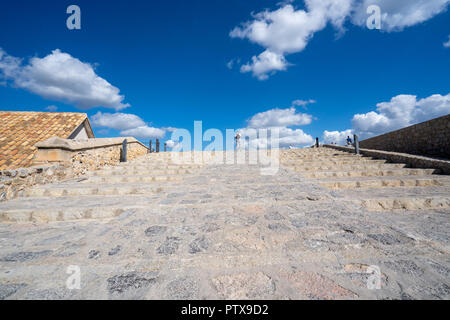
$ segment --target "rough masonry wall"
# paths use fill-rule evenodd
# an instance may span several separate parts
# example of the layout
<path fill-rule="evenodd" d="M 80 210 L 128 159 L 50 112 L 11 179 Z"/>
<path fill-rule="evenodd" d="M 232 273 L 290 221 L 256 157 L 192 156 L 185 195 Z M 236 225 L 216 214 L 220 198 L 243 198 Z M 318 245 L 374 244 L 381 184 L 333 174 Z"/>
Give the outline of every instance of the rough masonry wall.
<path fill-rule="evenodd" d="M 115 165 L 120 162 L 122 146 L 120 145 L 115 145 L 106 147 L 86 150 L 74 152 L 71 161 L 72 166 L 76 175 L 84 174 L 85 172 L 100 169 L 108 165 Z M 127 159 L 131 160 L 148 153 L 148 149 L 139 143 L 128 143 L 127 150 Z"/>
<path fill-rule="evenodd" d="M 39 165 L 27 168 L 4 170 L 0 170 L 0 201 L 8 200 L 21 195 L 25 189 L 37 185 L 52 183 L 68 179 L 72 179 L 84 174 L 88 171 L 98 170 L 107 166 L 119 165 L 122 146 L 120 145 L 111 146 L 74 152 L 69 163 Z M 127 147 L 127 159 L 131 160 L 142 155 L 147 154 L 148 150 L 142 145 L 138 143 L 129 143 Z"/>
<path fill-rule="evenodd" d="M 395 131 L 359 142 L 361 148 L 396 152 L 420 155 L 435 156 L 442 157 L 450 159 L 450 114 L 445 116 Z"/>

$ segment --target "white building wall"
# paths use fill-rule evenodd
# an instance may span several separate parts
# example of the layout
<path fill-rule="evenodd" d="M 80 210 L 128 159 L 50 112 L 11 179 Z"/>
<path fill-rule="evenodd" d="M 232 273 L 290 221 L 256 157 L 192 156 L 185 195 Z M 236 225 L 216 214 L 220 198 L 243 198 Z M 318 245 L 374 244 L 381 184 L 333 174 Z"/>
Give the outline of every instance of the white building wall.
<path fill-rule="evenodd" d="M 71 139 L 76 140 L 84 140 L 89 139 L 85 126 L 83 126 L 82 130 L 81 130 Z"/>

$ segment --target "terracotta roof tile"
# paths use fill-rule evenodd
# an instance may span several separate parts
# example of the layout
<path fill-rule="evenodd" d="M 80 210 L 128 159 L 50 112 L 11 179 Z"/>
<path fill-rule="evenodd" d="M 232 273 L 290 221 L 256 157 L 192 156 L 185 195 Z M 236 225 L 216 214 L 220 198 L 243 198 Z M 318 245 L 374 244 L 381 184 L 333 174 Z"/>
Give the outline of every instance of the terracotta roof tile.
<path fill-rule="evenodd" d="M 38 142 L 43 141 L 53 136 L 57 136 L 61 138 L 66 138 L 87 119 L 87 115 L 83 113 L 59 113 L 37 112 L 20 112 L 0 111 L 0 170 L 27 167 L 32 164 L 32 159 L 37 149 L 33 146 Z"/>

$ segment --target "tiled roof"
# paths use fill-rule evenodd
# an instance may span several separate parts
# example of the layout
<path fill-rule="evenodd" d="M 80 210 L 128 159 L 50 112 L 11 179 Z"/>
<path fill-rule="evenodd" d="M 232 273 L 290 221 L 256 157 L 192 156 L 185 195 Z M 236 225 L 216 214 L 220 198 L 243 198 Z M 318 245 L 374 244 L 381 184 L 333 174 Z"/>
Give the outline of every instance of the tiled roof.
<path fill-rule="evenodd" d="M 87 115 L 83 113 L 59 113 L 37 112 L 18 112 L 0 111 L 0 170 L 17 168 L 30 166 L 37 149 L 33 146 L 38 142 L 42 141 L 54 136 L 62 138 L 69 138 L 70 134 L 82 124 L 87 119 Z"/>

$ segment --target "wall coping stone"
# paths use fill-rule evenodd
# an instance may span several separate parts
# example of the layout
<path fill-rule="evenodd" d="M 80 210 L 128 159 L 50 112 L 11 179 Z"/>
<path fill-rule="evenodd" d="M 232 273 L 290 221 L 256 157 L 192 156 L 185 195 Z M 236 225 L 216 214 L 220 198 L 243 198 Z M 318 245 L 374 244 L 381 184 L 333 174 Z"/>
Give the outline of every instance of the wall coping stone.
<path fill-rule="evenodd" d="M 424 156 L 402 153 L 387 151 L 360 148 L 360 153 L 363 155 L 375 157 L 388 160 L 394 162 L 406 163 L 413 167 L 422 168 L 432 168 L 439 169 L 445 174 L 450 174 L 450 160 L 439 158 Z M 347 152 L 351 153 L 355 153 L 355 147 L 349 147 L 325 144 L 322 146 L 325 147 Z"/>
<path fill-rule="evenodd" d="M 57 137 L 52 137 L 48 139 L 40 142 L 35 145 L 38 149 L 61 149 L 71 151 L 80 151 L 92 149 L 103 148 L 113 146 L 122 145 L 124 140 L 127 139 L 128 144 L 133 143 L 137 143 L 144 147 L 147 149 L 149 148 L 133 137 L 104 138 L 98 138 L 83 140 L 78 140 L 64 139 Z"/>

